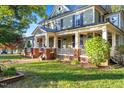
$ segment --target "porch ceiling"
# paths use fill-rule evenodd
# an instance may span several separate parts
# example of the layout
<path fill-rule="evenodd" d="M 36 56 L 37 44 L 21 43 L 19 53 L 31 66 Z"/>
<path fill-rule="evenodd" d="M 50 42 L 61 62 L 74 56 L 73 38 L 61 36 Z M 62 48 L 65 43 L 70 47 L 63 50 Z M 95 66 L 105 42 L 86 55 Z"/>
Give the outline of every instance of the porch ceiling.
<path fill-rule="evenodd" d="M 123 34 L 124 36 L 124 31 L 123 31 L 119 28 L 115 26 L 111 23 L 110 23 L 106 25 L 108 30 L 111 32 L 116 32 L 118 34 Z"/>

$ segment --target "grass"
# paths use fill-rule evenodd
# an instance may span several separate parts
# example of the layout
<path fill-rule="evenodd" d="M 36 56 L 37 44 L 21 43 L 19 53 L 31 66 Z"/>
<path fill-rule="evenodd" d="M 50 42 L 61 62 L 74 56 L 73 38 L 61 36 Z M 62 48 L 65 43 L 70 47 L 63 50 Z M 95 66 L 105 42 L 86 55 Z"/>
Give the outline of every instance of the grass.
<path fill-rule="evenodd" d="M 13 54 L 1 54 L 0 57 L 0 61 L 11 60 L 16 60 L 20 59 L 18 60 L 25 59 L 29 59 L 25 57 L 18 54 L 19 55 L 15 54 L 17 55 Z"/>
<path fill-rule="evenodd" d="M 22 88 L 20 87 L 27 88 L 37 87 L 36 88 L 42 87 L 53 88 L 117 88 L 115 87 L 119 88 L 124 87 L 124 70 L 123 68 L 115 69 L 106 70 L 92 69 L 83 69 L 85 68 L 70 65 L 57 63 L 57 62 L 35 62 L 31 63 L 21 64 L 11 65 L 17 68 L 16 69 L 24 73 L 25 74 L 25 78 L 24 79 L 8 85 L 4 87 L 17 87 Z"/>

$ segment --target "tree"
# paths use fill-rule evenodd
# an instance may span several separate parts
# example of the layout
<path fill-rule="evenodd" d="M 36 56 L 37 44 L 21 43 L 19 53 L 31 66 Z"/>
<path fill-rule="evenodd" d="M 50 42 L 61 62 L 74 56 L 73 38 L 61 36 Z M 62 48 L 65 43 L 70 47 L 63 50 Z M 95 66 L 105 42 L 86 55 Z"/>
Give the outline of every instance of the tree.
<path fill-rule="evenodd" d="M 110 46 L 108 42 L 100 37 L 94 37 L 94 38 L 87 40 L 85 44 L 86 54 L 87 54 L 89 58 L 91 63 L 98 65 L 99 65 L 104 62 L 109 58 Z"/>
<path fill-rule="evenodd" d="M 28 28 L 30 23 L 37 22 L 38 17 L 46 17 L 45 13 L 46 7 L 44 6 L 35 6 L 31 5 L 29 6 L 25 6 L 19 5 L 21 6 L 15 5 L 11 6 L 11 5 L 7 6 L 0 6 L 0 26 L 1 24 L 0 30 L 4 30 L 5 32 L 5 30 L 12 31 L 24 31 Z"/>
<path fill-rule="evenodd" d="M 45 10 L 46 10 L 46 6 L 35 6 L 31 5 L 27 6 L 17 5 L 4 5 L 2 6 L 1 4 L 0 9 L 0 44 L 3 44 L 7 46 L 11 46 L 9 45 L 15 46 L 19 45 L 22 40 L 22 32 L 25 32 L 31 23 L 35 22 L 36 24 L 38 19 L 39 18 L 46 17 Z"/>
<path fill-rule="evenodd" d="M 124 5 L 112 5 L 111 8 L 112 8 L 112 12 L 116 12 L 124 10 Z"/>
<path fill-rule="evenodd" d="M 3 44 L 3 49 L 8 49 L 8 48 L 12 50 L 14 49 L 20 48 L 23 44 L 24 42 L 23 43 L 23 38 L 21 34 L 17 33 L 13 33 L 5 31 L 1 31 L 0 34 L 0 41 L 2 46 Z M 12 52 L 13 52 L 14 51 L 12 51 Z"/>

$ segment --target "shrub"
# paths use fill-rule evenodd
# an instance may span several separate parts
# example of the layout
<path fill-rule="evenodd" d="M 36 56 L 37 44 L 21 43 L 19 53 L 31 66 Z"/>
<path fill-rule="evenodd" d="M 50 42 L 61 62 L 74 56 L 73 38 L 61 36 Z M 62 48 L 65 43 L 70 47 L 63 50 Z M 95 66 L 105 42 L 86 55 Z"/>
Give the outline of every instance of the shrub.
<path fill-rule="evenodd" d="M 95 37 L 91 39 L 88 39 L 85 44 L 85 47 L 86 53 L 88 56 L 90 60 L 90 62 L 94 64 L 99 65 L 104 62 L 109 58 L 110 46 L 108 42 L 100 37 Z"/>
<path fill-rule="evenodd" d="M 14 75 L 16 74 L 16 69 L 13 67 L 9 67 L 11 68 L 7 68 L 7 69 L 3 71 L 3 75 L 5 76 Z"/>
<path fill-rule="evenodd" d="M 0 72 L 3 72 L 6 68 L 7 67 L 3 64 L 0 64 Z"/>
<path fill-rule="evenodd" d="M 60 62 L 60 59 L 58 58 L 53 61 L 55 62 Z"/>
<path fill-rule="evenodd" d="M 75 65 L 80 64 L 80 63 L 81 62 L 76 59 L 75 59 L 71 61 L 71 65 Z"/>

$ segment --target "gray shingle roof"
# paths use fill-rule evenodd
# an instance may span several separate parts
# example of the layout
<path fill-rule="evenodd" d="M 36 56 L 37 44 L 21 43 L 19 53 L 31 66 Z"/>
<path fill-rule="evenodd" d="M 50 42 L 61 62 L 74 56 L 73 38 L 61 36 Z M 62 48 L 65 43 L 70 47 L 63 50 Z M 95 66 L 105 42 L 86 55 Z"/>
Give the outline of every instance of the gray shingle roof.
<path fill-rule="evenodd" d="M 66 5 L 66 7 L 67 7 L 72 11 L 80 8 L 83 7 L 88 6 L 86 5 Z"/>

